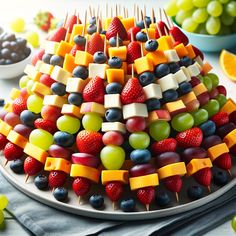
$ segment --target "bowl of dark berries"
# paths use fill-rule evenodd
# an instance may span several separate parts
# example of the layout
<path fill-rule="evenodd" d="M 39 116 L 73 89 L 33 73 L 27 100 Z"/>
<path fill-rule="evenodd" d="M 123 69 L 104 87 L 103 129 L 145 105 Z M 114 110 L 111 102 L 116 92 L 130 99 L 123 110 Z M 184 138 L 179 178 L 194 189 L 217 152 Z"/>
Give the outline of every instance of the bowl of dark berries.
<path fill-rule="evenodd" d="M 31 62 L 30 61 L 31 55 L 32 54 L 32 50 L 31 46 L 28 45 L 26 39 L 18 37 L 15 36 L 15 34 L 9 33 L 2 33 L 0 36 L 0 79 L 12 79 L 17 77 L 22 74 L 26 65 Z"/>

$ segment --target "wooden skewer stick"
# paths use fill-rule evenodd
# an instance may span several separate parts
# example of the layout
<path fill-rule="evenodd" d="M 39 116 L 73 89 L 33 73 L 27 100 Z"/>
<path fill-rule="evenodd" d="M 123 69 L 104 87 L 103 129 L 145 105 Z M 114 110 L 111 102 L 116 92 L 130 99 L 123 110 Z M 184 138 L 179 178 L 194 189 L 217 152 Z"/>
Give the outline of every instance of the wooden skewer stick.
<path fill-rule="evenodd" d="M 231 177 L 232 177 L 232 174 L 230 169 L 228 169 L 228 172 Z"/>
<path fill-rule="evenodd" d="M 25 182 L 26 184 L 29 178 L 29 175 L 27 174 L 25 178 Z"/>
<path fill-rule="evenodd" d="M 141 57 L 144 57 L 143 48 L 143 44 L 139 45 L 141 46 Z"/>
<path fill-rule="evenodd" d="M 99 17 L 97 15 L 96 19 L 96 23 L 97 29 L 96 31 L 99 35 L 100 30 L 100 26 Z"/>
<path fill-rule="evenodd" d="M 106 13 L 105 17 L 108 18 L 108 3 L 106 3 Z"/>
<path fill-rule="evenodd" d="M 162 11 L 160 7 L 159 10 L 159 20 L 162 21 Z"/>
<path fill-rule="evenodd" d="M 67 42 L 69 34 L 69 26 L 66 32 L 65 41 Z"/>
<path fill-rule="evenodd" d="M 77 10 L 75 9 L 74 14 L 76 17 L 77 13 Z"/>
<path fill-rule="evenodd" d="M 146 207 L 146 211 L 149 211 L 150 207 L 150 206 L 151 205 L 147 204 L 144 206 Z"/>
<path fill-rule="evenodd" d="M 175 192 L 176 200 L 178 204 L 179 202 L 179 196 L 177 192 Z"/>
<path fill-rule="evenodd" d="M 168 17 L 167 16 L 167 15 L 164 9 L 163 8 L 164 15 L 167 22 L 168 28 L 171 28 L 171 24 Z"/>
<path fill-rule="evenodd" d="M 128 12 L 128 8 L 126 8 L 126 17 L 127 19 L 129 15 Z"/>
<path fill-rule="evenodd" d="M 137 21 L 141 20 L 140 19 L 140 17 L 139 6 L 137 6 Z"/>
<path fill-rule="evenodd" d="M 144 16 L 146 16 L 146 5 L 144 5 Z"/>
<path fill-rule="evenodd" d="M 106 37 L 104 37 L 104 55 L 106 55 Z"/>
<path fill-rule="evenodd" d="M 125 19 L 126 17 L 126 10 L 124 6 L 123 8 L 123 15 Z"/>
<path fill-rule="evenodd" d="M 90 4 L 89 6 L 89 10 L 90 18 L 92 18 L 93 14 L 92 13 L 92 9 Z"/>
<path fill-rule="evenodd" d="M 111 18 L 113 18 L 113 10 L 112 5 L 110 9 Z"/>
<path fill-rule="evenodd" d="M 83 51 L 87 52 L 88 43 L 88 39 L 86 34 L 85 39 L 86 39 L 85 46 L 85 50 Z"/>
<path fill-rule="evenodd" d="M 79 24 L 80 20 L 79 16 L 79 12 L 78 11 L 77 18 L 77 24 Z"/>
<path fill-rule="evenodd" d="M 151 23 L 154 24 L 155 20 L 155 13 L 153 7 L 152 8 L 152 14 L 151 19 Z"/>
<path fill-rule="evenodd" d="M 159 22 L 156 22 L 156 26 L 159 36 L 162 37 L 163 36 L 159 26 L 158 23 Z"/>
<path fill-rule="evenodd" d="M 165 35 L 169 35 L 169 33 L 167 29 L 166 28 L 165 26 L 164 29 Z"/>
<path fill-rule="evenodd" d="M 119 4 L 118 9 L 118 14 L 120 17 L 121 13 L 121 4 Z"/>
<path fill-rule="evenodd" d="M 136 12 L 136 4 L 134 4 L 133 11 L 134 18 L 136 18 L 137 17 Z"/>
<path fill-rule="evenodd" d="M 147 26 L 146 22 L 145 17 L 143 14 L 142 9 L 141 11 L 141 15 L 144 25 L 146 32 L 148 40 L 150 39 Z"/>
<path fill-rule="evenodd" d="M 115 8 L 115 15 L 117 18 L 118 14 L 118 8 L 116 3 Z"/>
<path fill-rule="evenodd" d="M 209 192 L 210 194 L 211 192 L 211 187 L 209 186 L 207 186 L 207 188 Z"/>
<path fill-rule="evenodd" d="M 132 64 L 131 69 L 131 73 L 133 79 L 134 77 L 134 64 Z"/>
<path fill-rule="evenodd" d="M 82 34 L 83 37 L 85 34 L 87 21 L 87 9 L 85 12 L 85 17 L 83 29 Z"/>
<path fill-rule="evenodd" d="M 112 207 L 115 212 L 116 209 L 116 202 L 112 202 Z"/>
<path fill-rule="evenodd" d="M 79 196 L 78 199 L 78 205 L 82 204 L 81 203 L 81 196 Z"/>
<path fill-rule="evenodd" d="M 4 165 L 5 168 L 6 166 L 7 165 L 9 161 L 7 159 Z"/>
<path fill-rule="evenodd" d="M 100 6 L 98 4 L 97 11 L 97 15 L 95 16 L 99 17 Z"/>
<path fill-rule="evenodd" d="M 63 28 L 65 28 L 65 25 L 67 21 L 68 17 L 68 13 L 67 11 L 66 16 L 63 23 Z"/>
<path fill-rule="evenodd" d="M 117 32 L 116 39 L 116 47 L 119 48 L 119 34 Z"/>
<path fill-rule="evenodd" d="M 93 16 L 95 16 L 95 8 L 93 8 Z"/>

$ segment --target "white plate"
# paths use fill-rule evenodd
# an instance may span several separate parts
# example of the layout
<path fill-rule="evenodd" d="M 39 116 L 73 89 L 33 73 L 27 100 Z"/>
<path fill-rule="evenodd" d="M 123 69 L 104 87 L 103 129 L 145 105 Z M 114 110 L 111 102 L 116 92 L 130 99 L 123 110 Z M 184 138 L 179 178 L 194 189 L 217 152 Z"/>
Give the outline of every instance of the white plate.
<path fill-rule="evenodd" d="M 88 202 L 87 198 L 83 199 L 81 205 L 78 205 L 78 200 L 70 187 L 69 194 L 69 199 L 67 203 L 59 202 L 53 198 L 51 190 L 45 191 L 38 190 L 35 186 L 33 182 L 33 177 L 30 178 L 27 184 L 24 183 L 25 175 L 20 175 L 13 173 L 9 167 L 9 163 L 7 167 L 3 167 L 3 163 L 6 159 L 0 156 L 0 169 L 1 173 L 5 176 L 8 181 L 21 191 L 34 199 L 39 201 L 47 205 L 67 212 L 84 216 L 102 219 L 113 220 L 137 220 L 158 218 L 172 215 L 185 212 L 201 206 L 210 202 L 217 198 L 232 188 L 236 183 L 236 165 L 232 170 L 232 174 L 234 178 L 226 185 L 224 187 L 218 188 L 212 184 L 211 187 L 212 191 L 213 192 L 209 194 L 206 189 L 205 194 L 206 196 L 198 200 L 194 201 L 190 201 L 187 196 L 186 192 L 186 188 L 190 185 L 197 185 L 191 178 L 187 179 L 185 177 L 184 181 L 183 188 L 180 194 L 180 203 L 176 203 L 174 196 L 173 195 L 172 201 L 173 205 L 168 208 L 158 209 L 154 202 L 150 207 L 150 211 L 147 212 L 142 205 L 137 204 L 137 211 L 130 213 L 125 213 L 119 210 L 113 210 L 111 204 L 109 200 L 105 198 L 105 208 L 101 210 L 96 210 L 91 207 Z M 101 192 L 101 189 L 97 190 L 94 185 L 92 193 L 96 193 Z"/>

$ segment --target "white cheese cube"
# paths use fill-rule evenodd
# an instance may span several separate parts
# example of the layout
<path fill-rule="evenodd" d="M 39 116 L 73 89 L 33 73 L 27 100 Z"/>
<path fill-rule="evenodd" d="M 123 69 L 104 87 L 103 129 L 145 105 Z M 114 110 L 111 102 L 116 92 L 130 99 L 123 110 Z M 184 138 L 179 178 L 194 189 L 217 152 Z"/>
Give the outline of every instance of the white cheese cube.
<path fill-rule="evenodd" d="M 106 64 L 102 64 L 90 63 L 89 66 L 89 78 L 96 78 L 94 77 L 98 76 L 103 79 L 106 79 L 106 70 L 108 67 L 108 65 Z"/>
<path fill-rule="evenodd" d="M 156 98 L 158 99 L 162 98 L 162 93 L 161 88 L 159 84 L 152 83 L 144 87 L 143 88 L 146 95 L 147 99 Z"/>
<path fill-rule="evenodd" d="M 164 51 L 164 53 L 169 63 L 170 62 L 178 62 L 180 60 L 178 55 L 176 51 L 177 50 L 172 49 L 170 50 L 168 50 Z"/>
<path fill-rule="evenodd" d="M 64 84 L 65 86 L 67 83 L 68 78 L 72 76 L 73 75 L 69 72 L 65 70 L 59 66 L 55 66 L 51 74 L 51 78 L 59 82 Z"/>
<path fill-rule="evenodd" d="M 120 94 L 106 94 L 104 98 L 104 106 L 106 109 L 113 108 L 121 108 L 122 106 L 120 96 Z"/>
<path fill-rule="evenodd" d="M 188 80 L 188 79 L 185 74 L 183 70 L 181 69 L 178 71 L 173 75 L 178 84 L 179 84 Z"/>
<path fill-rule="evenodd" d="M 45 41 L 44 46 L 43 48 L 45 49 L 45 53 L 50 54 L 56 54 L 57 49 L 59 45 L 59 42 L 49 41 Z"/>
<path fill-rule="evenodd" d="M 121 132 L 122 133 L 126 133 L 126 129 L 125 124 L 124 124 L 120 122 L 103 122 L 102 125 L 102 132 L 115 131 Z"/>
<path fill-rule="evenodd" d="M 173 75 L 174 74 L 169 74 L 165 76 L 160 79 L 157 80 L 157 81 L 161 88 L 162 92 L 165 92 L 167 90 L 172 89 L 176 90 L 178 88 L 178 84 Z"/>
<path fill-rule="evenodd" d="M 200 74 L 199 64 L 196 62 L 195 63 L 187 67 L 188 70 L 190 74 L 190 76 L 196 76 Z"/>
<path fill-rule="evenodd" d="M 187 68 L 183 66 L 182 65 L 181 69 L 184 73 L 187 78 L 187 82 L 189 82 L 191 80 L 191 76 Z"/>
<path fill-rule="evenodd" d="M 123 108 L 123 117 L 124 119 L 128 119 L 134 117 L 148 117 L 148 113 L 146 104 L 140 103 L 132 103 L 130 104 L 124 105 Z"/>
<path fill-rule="evenodd" d="M 54 66 L 49 64 L 43 63 L 40 68 L 39 71 L 44 74 L 51 75 L 51 74 L 53 70 Z"/>
<path fill-rule="evenodd" d="M 204 63 L 203 62 L 203 61 L 200 56 L 198 56 L 194 59 L 197 63 L 198 61 L 198 64 L 202 67 Z"/>
<path fill-rule="evenodd" d="M 39 71 L 41 67 L 44 63 L 42 60 L 38 60 L 35 66 L 35 68 L 38 72 Z"/>
<path fill-rule="evenodd" d="M 55 106 L 61 108 L 62 108 L 64 104 L 67 104 L 67 98 L 62 97 L 57 95 L 46 95 L 45 97 L 44 95 L 43 105 L 48 105 Z"/>
<path fill-rule="evenodd" d="M 84 80 L 80 78 L 75 78 L 71 77 L 73 78 L 68 78 L 66 87 L 66 91 L 70 93 L 74 92 L 81 93 L 82 93 L 83 90 L 89 81 L 89 79 Z"/>

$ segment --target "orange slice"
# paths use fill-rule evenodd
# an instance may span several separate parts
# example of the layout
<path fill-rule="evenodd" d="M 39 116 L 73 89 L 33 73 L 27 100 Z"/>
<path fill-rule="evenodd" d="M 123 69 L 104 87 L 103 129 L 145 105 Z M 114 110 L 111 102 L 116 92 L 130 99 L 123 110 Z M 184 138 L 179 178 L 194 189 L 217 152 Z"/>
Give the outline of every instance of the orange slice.
<path fill-rule="evenodd" d="M 236 55 L 225 50 L 222 50 L 221 54 L 220 55 L 219 63 L 224 72 L 231 80 L 236 81 Z"/>

